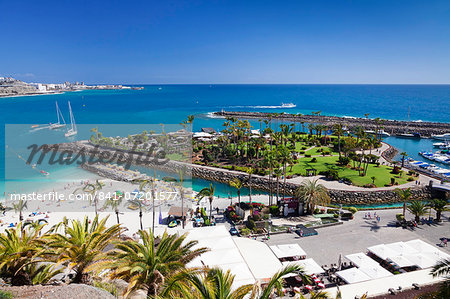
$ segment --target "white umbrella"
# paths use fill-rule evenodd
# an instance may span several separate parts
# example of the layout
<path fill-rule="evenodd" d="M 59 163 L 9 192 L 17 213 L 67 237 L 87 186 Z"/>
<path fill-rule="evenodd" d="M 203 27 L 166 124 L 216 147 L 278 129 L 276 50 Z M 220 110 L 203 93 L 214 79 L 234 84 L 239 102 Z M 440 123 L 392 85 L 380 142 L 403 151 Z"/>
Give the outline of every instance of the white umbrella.
<path fill-rule="evenodd" d="M 348 269 L 336 272 L 336 275 L 341 278 L 346 282 L 350 284 L 369 280 L 372 278 L 357 268 L 353 267 Z"/>

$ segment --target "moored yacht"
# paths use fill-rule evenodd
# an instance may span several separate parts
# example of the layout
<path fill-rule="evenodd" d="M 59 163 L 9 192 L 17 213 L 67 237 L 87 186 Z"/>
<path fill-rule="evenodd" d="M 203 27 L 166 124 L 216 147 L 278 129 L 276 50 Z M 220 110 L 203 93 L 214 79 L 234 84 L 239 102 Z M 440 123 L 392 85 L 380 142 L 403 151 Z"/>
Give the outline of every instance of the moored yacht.
<path fill-rule="evenodd" d="M 57 122 L 55 123 L 50 123 L 49 129 L 56 129 L 61 128 L 66 126 L 66 124 L 63 116 L 61 110 L 60 110 L 57 102 L 55 102 L 56 104 Z M 62 119 L 62 124 L 61 122 Z"/>
<path fill-rule="evenodd" d="M 450 140 L 450 133 L 443 133 L 445 134 L 432 135 L 430 136 L 434 139 L 439 140 Z"/>
<path fill-rule="evenodd" d="M 75 121 L 72 110 L 70 103 L 70 101 L 68 102 L 70 118 L 71 122 L 71 128 L 65 133 L 65 137 L 69 137 L 73 136 L 77 134 L 77 129 Z"/>

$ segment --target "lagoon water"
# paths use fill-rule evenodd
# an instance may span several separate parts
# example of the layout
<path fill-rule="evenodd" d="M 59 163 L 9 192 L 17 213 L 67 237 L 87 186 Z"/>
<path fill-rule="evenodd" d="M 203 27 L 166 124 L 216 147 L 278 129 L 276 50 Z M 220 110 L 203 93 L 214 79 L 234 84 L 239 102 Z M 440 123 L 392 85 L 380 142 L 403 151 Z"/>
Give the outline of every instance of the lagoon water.
<path fill-rule="evenodd" d="M 0 98 L 0 119 L 7 131 L 0 130 L 1 155 L 6 157 L 8 162 L 15 162 L 13 167 L 6 166 L 7 181 L 19 178 L 31 179 L 42 176 L 18 158 L 17 154 L 5 147 L 15 148 L 44 140 L 54 142 L 62 142 L 66 140 L 62 131 L 38 130 L 30 132 L 30 125 L 45 124 L 56 121 L 55 102 L 57 100 L 67 121 L 69 119 L 67 101 L 71 102 L 77 124 L 89 124 L 74 139 L 87 139 L 91 134 L 87 128 L 95 125 L 107 136 L 127 135 L 127 130 L 137 133 L 150 127 L 141 124 L 178 124 L 190 114 L 195 114 L 194 131 L 205 127 L 212 127 L 220 131 L 223 119 L 211 118 L 208 113 L 220 110 L 253 111 L 299 113 L 307 114 L 320 110 L 323 115 L 333 115 L 355 117 L 364 117 L 364 113 L 370 113 L 369 117 L 376 118 L 406 120 L 410 109 L 410 119 L 417 121 L 429 121 L 450 122 L 450 85 L 144 85 L 144 90 L 122 90 L 69 92 L 63 94 L 5 98 Z M 412 140 L 390 137 L 385 140 L 402 151 L 407 151 L 409 156 L 419 159 L 418 152 L 424 150 L 431 150 L 433 141 L 428 139 Z M 72 166 L 56 166 L 45 170 L 50 172 L 52 177 L 78 176 L 82 178 L 88 174 Z M 5 160 L 0 158 L 0 195 L 4 194 Z M 227 186 L 218 185 L 219 196 L 227 196 L 233 191 Z M 194 191 L 210 183 L 202 180 L 193 180 Z M 132 124 L 125 127 L 118 127 L 114 130 L 102 124 Z M 296 108 L 283 108 L 281 103 L 294 103 Z M 260 127 L 258 121 L 250 121 L 256 130 Z M 27 124 L 18 127 L 9 124 Z M 40 182 L 36 186 L 43 187 L 44 183 Z M 49 186 L 53 180 L 48 179 Z M 20 182 L 16 185 L 20 188 Z"/>

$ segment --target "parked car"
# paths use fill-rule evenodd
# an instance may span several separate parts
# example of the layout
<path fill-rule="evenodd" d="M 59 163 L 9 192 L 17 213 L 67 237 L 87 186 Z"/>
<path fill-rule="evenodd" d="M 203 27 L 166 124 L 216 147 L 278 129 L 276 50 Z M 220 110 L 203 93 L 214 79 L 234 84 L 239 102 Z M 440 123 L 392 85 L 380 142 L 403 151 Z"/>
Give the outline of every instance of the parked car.
<path fill-rule="evenodd" d="M 234 236 L 234 235 L 239 236 L 239 232 L 238 231 L 235 227 L 231 227 L 229 231 L 230 233 L 230 234 Z"/>

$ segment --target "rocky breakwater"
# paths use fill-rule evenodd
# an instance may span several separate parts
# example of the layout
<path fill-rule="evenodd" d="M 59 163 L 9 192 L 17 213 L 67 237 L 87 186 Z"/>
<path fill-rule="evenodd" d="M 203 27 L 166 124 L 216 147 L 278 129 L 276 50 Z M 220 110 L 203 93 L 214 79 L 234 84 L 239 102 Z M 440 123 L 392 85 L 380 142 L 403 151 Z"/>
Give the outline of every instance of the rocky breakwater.
<path fill-rule="evenodd" d="M 234 117 L 242 119 L 281 119 L 285 121 L 311 123 L 326 125 L 330 127 L 338 123 L 345 124 L 350 129 L 354 129 L 358 127 L 362 127 L 367 130 L 375 130 L 381 128 L 385 131 L 391 134 L 403 134 L 408 127 L 408 131 L 418 133 L 422 136 L 430 136 L 434 134 L 441 134 L 450 132 L 450 123 L 426 122 L 403 121 L 391 120 L 382 120 L 363 118 L 352 118 L 332 116 L 291 114 L 283 113 L 244 112 L 226 111 L 221 111 L 219 112 L 214 112 L 214 116 L 227 117 Z"/>
<path fill-rule="evenodd" d="M 384 159 L 390 162 L 391 162 L 393 158 L 397 155 L 398 151 L 397 149 L 389 145 L 389 148 L 384 151 L 381 155 Z"/>
<path fill-rule="evenodd" d="M 401 201 L 398 195 L 392 190 L 368 191 L 358 191 L 336 190 L 329 190 L 330 198 L 333 203 L 340 203 L 348 205 L 372 204 L 393 203 Z M 427 200 L 431 199 L 431 195 L 430 190 L 426 187 L 422 187 L 411 189 L 412 196 L 410 200 Z"/>
<path fill-rule="evenodd" d="M 62 155 L 65 154 L 74 157 L 64 163 L 76 163 L 75 160 L 82 161 L 80 167 L 87 170 L 109 178 L 122 180 L 124 179 L 119 179 L 121 174 L 117 169 L 113 169 L 101 166 L 107 163 L 116 163 L 126 169 L 128 169 L 133 165 L 138 165 L 153 168 L 172 173 L 176 173 L 180 170 L 184 170 L 187 176 L 191 176 L 191 164 L 177 161 L 169 160 L 165 158 L 158 158 L 150 155 L 146 155 L 141 152 L 137 152 L 127 151 L 119 149 L 100 146 L 96 146 L 87 141 L 79 141 L 75 142 L 56 144 L 52 146 Z"/>

